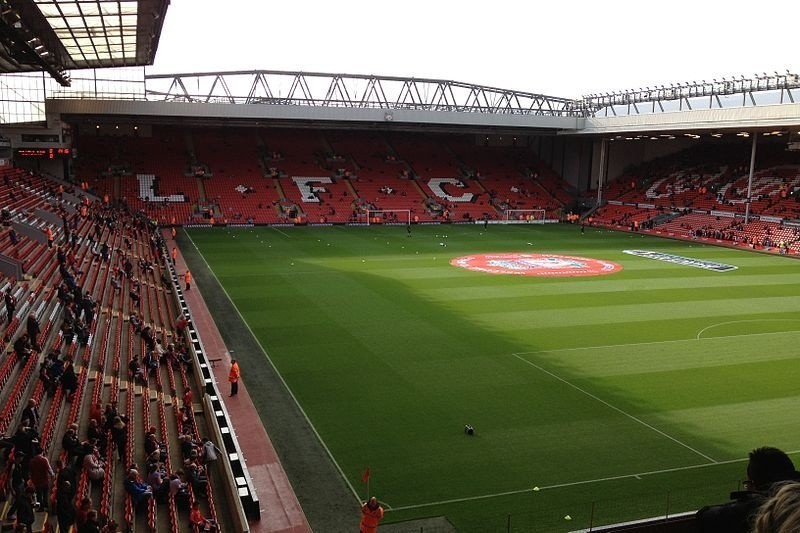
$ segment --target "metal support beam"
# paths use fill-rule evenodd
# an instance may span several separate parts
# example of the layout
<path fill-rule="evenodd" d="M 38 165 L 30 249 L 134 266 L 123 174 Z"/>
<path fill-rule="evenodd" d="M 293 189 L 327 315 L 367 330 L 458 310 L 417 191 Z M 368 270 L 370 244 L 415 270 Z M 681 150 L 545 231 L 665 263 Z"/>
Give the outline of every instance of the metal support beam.
<path fill-rule="evenodd" d="M 757 146 L 758 133 L 754 132 L 752 136 L 751 157 L 750 162 L 748 184 L 745 217 L 745 224 L 749 223 L 750 211 L 751 203 L 752 185 L 754 174 Z"/>
<path fill-rule="evenodd" d="M 233 71 L 216 73 L 195 73 L 146 76 L 148 97 L 152 100 L 175 100 L 193 102 L 207 102 L 221 99 L 230 103 L 253 103 L 328 107 L 405 109 L 434 111 L 573 117 L 586 116 L 580 101 L 532 93 L 446 80 L 365 75 L 272 71 Z M 186 90 L 186 86 L 198 88 L 191 92 Z"/>
<path fill-rule="evenodd" d="M 748 99 L 754 107 L 758 104 L 754 96 L 758 93 L 781 93 L 771 101 L 765 101 L 764 105 L 775 102 L 778 98 L 783 99 L 783 91 L 787 91 L 792 100 L 791 90 L 800 88 L 800 76 L 787 71 L 784 75 L 776 72 L 772 75 L 758 74 L 751 77 L 738 76 L 728 79 L 707 81 L 670 84 L 669 88 L 664 85 L 599 94 L 584 95 L 580 105 L 586 110 L 588 116 L 595 116 L 604 109 L 607 117 L 609 107 L 616 116 L 615 107 L 639 114 L 640 110 L 637 104 L 648 102 L 655 102 L 663 113 L 664 109 L 662 103 L 675 101 L 679 110 L 683 110 L 684 104 L 689 109 L 693 108 L 691 101 L 702 103 L 710 109 L 716 105 L 720 107 L 735 105 L 724 97 L 742 94 L 741 106 L 747 106 Z"/>
<path fill-rule="evenodd" d="M 602 193 L 603 183 L 605 179 L 606 170 L 609 145 L 608 139 L 604 138 L 601 141 L 600 156 L 598 178 L 597 203 L 597 207 L 602 206 Z"/>

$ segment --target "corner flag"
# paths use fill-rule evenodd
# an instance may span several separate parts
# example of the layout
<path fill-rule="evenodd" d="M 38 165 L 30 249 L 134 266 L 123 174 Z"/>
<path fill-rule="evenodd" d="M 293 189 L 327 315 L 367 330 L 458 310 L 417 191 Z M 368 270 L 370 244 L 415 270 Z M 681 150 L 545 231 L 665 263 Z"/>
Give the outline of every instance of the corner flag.
<path fill-rule="evenodd" d="M 364 472 L 362 476 L 362 482 L 366 484 L 367 483 L 369 482 L 370 474 L 370 469 L 371 468 L 367 467 Z"/>

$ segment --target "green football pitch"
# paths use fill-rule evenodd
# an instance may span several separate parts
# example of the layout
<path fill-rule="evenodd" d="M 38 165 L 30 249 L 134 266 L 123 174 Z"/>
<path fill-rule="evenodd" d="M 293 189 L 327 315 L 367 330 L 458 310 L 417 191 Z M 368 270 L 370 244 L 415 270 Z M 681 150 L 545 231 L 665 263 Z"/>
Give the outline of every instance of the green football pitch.
<path fill-rule="evenodd" d="M 799 393 L 797 350 L 800 339 L 800 262 L 789 258 L 632 234 L 561 225 L 475 226 L 416 226 L 408 237 L 405 227 L 245 228 L 192 229 L 189 235 L 260 344 L 285 381 L 355 495 L 364 498 L 363 472 L 370 467 L 369 489 L 388 509 L 384 523 L 444 515 L 461 531 L 568 531 L 596 525 L 694 510 L 704 504 L 724 501 L 744 477 L 747 452 L 762 445 L 777 446 L 800 458 L 800 426 L 795 419 Z M 488 274 L 451 266 L 450 259 L 465 255 L 503 252 L 556 254 L 612 261 L 622 266 L 621 272 L 591 277 L 544 277 Z M 622 253 L 632 248 L 733 265 L 737 270 L 719 272 Z M 465 423 L 475 427 L 475 436 L 464 436 Z"/>

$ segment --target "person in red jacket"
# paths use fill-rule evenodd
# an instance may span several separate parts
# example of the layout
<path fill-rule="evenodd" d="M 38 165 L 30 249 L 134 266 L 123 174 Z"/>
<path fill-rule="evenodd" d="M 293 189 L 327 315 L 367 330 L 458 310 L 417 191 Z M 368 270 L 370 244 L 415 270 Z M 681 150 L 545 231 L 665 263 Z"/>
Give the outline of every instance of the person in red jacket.
<path fill-rule="evenodd" d="M 384 515 L 384 511 L 375 497 L 371 497 L 368 501 L 363 504 L 361 509 L 362 515 L 360 526 L 360 533 L 376 533 L 378 525 Z"/>
<path fill-rule="evenodd" d="M 30 482 L 35 490 L 38 501 L 41 505 L 40 510 L 48 510 L 49 492 L 49 488 L 51 481 L 55 475 L 48 460 L 43 451 L 37 444 L 36 455 L 31 458 L 29 465 Z"/>
<path fill-rule="evenodd" d="M 214 532 L 218 531 L 218 527 L 216 521 L 204 517 L 200 509 L 199 502 L 195 501 L 192 505 L 190 513 L 190 522 L 197 531 L 204 532 Z"/>

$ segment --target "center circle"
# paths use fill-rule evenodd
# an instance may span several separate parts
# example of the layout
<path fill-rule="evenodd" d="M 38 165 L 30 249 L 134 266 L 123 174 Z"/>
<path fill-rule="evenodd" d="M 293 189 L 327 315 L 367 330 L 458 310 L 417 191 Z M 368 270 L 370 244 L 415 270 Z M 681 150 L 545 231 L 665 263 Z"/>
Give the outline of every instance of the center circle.
<path fill-rule="evenodd" d="M 622 266 L 614 262 L 591 258 L 550 254 L 505 253 L 495 254 L 478 254 L 459 257 L 450 260 L 451 265 L 478 272 L 531 276 L 547 276 L 551 277 L 572 276 L 592 276 L 610 274 L 622 270 Z"/>

